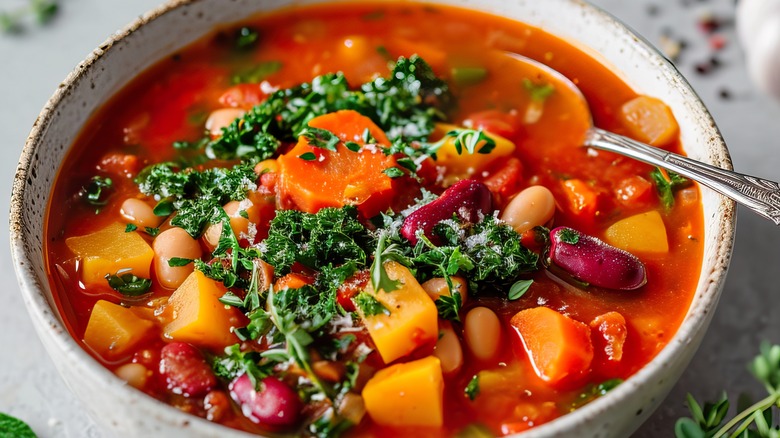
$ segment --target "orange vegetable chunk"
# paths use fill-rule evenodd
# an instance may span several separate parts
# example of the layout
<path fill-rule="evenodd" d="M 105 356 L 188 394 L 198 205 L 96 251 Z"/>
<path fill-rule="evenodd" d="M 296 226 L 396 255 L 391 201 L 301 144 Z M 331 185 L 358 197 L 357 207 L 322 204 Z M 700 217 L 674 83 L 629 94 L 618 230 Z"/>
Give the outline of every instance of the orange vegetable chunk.
<path fill-rule="evenodd" d="M 375 292 L 370 282 L 365 290 L 390 311 L 390 315 L 382 314 L 369 316 L 363 315 L 361 308 L 357 310 L 377 349 L 385 363 L 389 363 L 396 359 L 407 355 L 421 346 L 426 345 L 434 345 L 438 337 L 438 313 L 434 303 L 407 268 L 395 262 L 389 262 L 383 265 L 390 278 L 401 282 L 400 288 L 388 293 L 383 290 Z"/>
<path fill-rule="evenodd" d="M 625 250 L 632 253 L 638 252 L 660 254 L 669 252 L 667 233 L 663 219 L 658 211 L 653 210 L 647 212 L 635 215 L 618 221 L 611 225 L 605 232 L 605 241 L 611 245 Z"/>
<path fill-rule="evenodd" d="M 578 217 L 590 220 L 594 219 L 598 208 L 598 194 L 589 184 L 582 180 L 578 179 L 568 179 L 561 183 L 568 202 L 569 210 Z"/>
<path fill-rule="evenodd" d="M 169 305 L 173 307 L 173 320 L 163 328 L 165 336 L 176 341 L 180 341 L 215 349 L 220 349 L 238 342 L 237 338 L 231 329 L 239 325 L 242 318 L 238 310 L 232 307 L 227 307 L 217 300 L 225 294 L 226 290 L 222 284 L 205 276 L 202 272 L 195 270 L 170 297 Z"/>
<path fill-rule="evenodd" d="M 594 355 L 591 341 L 590 330 L 588 326 L 547 307 L 537 307 L 520 311 L 511 318 L 511 324 L 519 336 L 537 375 L 543 380 L 551 384 L 555 384 L 579 377 L 588 371 Z"/>
<path fill-rule="evenodd" d="M 443 423 L 443 397 L 444 385 L 440 362 L 438 358 L 430 356 L 415 361 L 393 365 L 377 372 L 367 383 L 362 393 L 366 409 L 373 420 L 379 425 L 396 426 L 440 427 Z"/>
<path fill-rule="evenodd" d="M 85 285 L 106 284 L 105 274 L 114 274 L 121 269 L 131 269 L 133 274 L 142 278 L 150 278 L 150 268 L 154 254 L 152 247 L 136 232 L 125 232 L 126 225 L 117 222 L 90 234 L 66 239 L 66 246 L 81 259 L 82 269 L 82 280 Z"/>
<path fill-rule="evenodd" d="M 139 317 L 131 309 L 103 300 L 98 300 L 92 310 L 83 339 L 86 344 L 102 357 L 109 360 L 122 356 L 131 351 L 135 346 L 149 335 L 154 326 L 152 322 Z"/>
<path fill-rule="evenodd" d="M 390 145 L 387 137 L 370 119 L 352 110 L 344 110 L 314 118 L 308 123 L 310 127 L 324 129 L 337 135 L 343 141 L 337 145 L 335 152 L 323 148 L 311 146 L 307 139 L 301 135 L 296 146 L 278 159 L 280 173 L 277 188 L 282 204 L 296 207 L 305 212 L 314 213 L 325 207 L 341 207 L 345 205 L 355 205 L 364 217 L 373 217 L 389 207 L 393 197 L 393 183 L 391 178 L 383 172 L 386 168 L 396 167 L 396 160 L 391 156 L 386 156 L 376 145 L 364 143 L 363 134 L 367 129 L 378 145 Z M 358 153 L 348 149 L 343 143 L 348 141 L 362 145 Z M 313 154 L 315 158 L 309 161 L 299 158 L 305 154 Z"/>
<path fill-rule="evenodd" d="M 623 104 L 619 116 L 622 124 L 629 130 L 630 136 L 639 141 L 655 146 L 664 146 L 674 141 L 677 135 L 679 128 L 674 116 L 668 106 L 660 100 L 649 96 L 639 96 Z"/>

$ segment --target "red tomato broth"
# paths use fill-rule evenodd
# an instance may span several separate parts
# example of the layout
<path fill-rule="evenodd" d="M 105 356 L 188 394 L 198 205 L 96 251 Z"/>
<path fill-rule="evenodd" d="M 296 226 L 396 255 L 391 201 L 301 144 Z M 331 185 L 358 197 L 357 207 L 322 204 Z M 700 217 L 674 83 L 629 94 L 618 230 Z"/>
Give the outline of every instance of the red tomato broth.
<path fill-rule="evenodd" d="M 261 30 L 259 46 L 239 54 L 229 44 L 234 27 L 217 32 L 144 72 L 116 95 L 89 121 L 63 164 L 47 212 L 46 250 L 49 272 L 58 305 L 73 337 L 81 341 L 95 301 L 130 302 L 107 286 L 84 288 L 79 279 L 78 264 L 64 242 L 119 220 L 121 201 L 138 193 L 132 179 L 111 175 L 116 190 L 99 214 L 75 195 L 91 176 L 103 155 L 112 152 L 136 154 L 144 165 L 174 159 L 179 153 L 170 146 L 173 141 L 199 139 L 207 113 L 224 106 L 219 99 L 231 87 L 230 76 L 261 61 L 282 60 L 282 67 L 265 78 L 270 85 L 286 89 L 320 74 L 342 70 L 353 86 L 387 72 L 387 60 L 376 48 L 382 45 L 392 58 L 411 55 L 410 46 L 429 62 L 437 74 L 446 78 L 452 65 L 464 59 L 473 64 L 489 66 L 488 78 L 474 87 L 453 87 L 459 102 L 450 122 L 459 125 L 473 114 L 487 110 L 518 111 L 520 119 L 529 99 L 519 76 L 501 73 L 514 70 L 500 54 L 501 50 L 515 52 L 544 63 L 575 81 L 587 98 L 596 125 L 620 133 L 627 133 L 616 117 L 621 105 L 637 95 L 608 68 L 565 42 L 538 29 L 506 19 L 449 7 L 406 4 L 356 5 L 322 6 L 284 11 L 252 20 L 250 25 Z M 524 421 L 523 406 L 540 413 L 534 424 L 545 422 L 565 413 L 586 385 L 630 376 L 647 363 L 670 340 L 687 312 L 700 270 L 703 248 L 702 207 L 697 201 L 663 213 L 668 233 L 669 255 L 638 254 L 647 269 L 648 284 L 637 291 L 580 290 L 543 271 L 533 273 L 534 284 L 520 300 L 508 301 L 489 296 L 469 299 L 461 314 L 478 305 L 492 308 L 502 321 L 504 347 L 490 363 L 476 362 L 463 341 L 464 367 L 455 377 L 445 380 L 444 425 L 441 429 L 395 428 L 376 425 L 368 416 L 348 433 L 355 436 L 450 436 L 473 422 L 482 423 L 495 433 L 513 432 Z M 549 187 L 558 202 L 554 222 L 603 239 L 604 228 L 619 218 L 660 207 L 657 202 L 633 207 L 618 203 L 613 194 L 625 178 L 649 174 L 651 167 L 604 151 L 593 157 L 578 144 L 583 127 L 560 93 L 553 93 L 544 105 L 543 119 L 532 125 L 519 124 L 510 139 L 517 147 L 515 154 L 522 162 L 521 189 L 535 183 Z M 537 377 L 509 321 L 518 310 L 545 305 L 586 324 L 600 314 L 615 310 L 625 317 L 628 331 L 622 362 L 608 367 L 594 366 L 587 378 L 553 388 Z M 567 208 L 560 182 L 572 178 L 586 181 L 600 195 L 595 217 L 585 222 Z M 469 402 L 462 393 L 472 376 L 483 370 L 510 370 L 511 388 Z M 110 362 L 81 344 L 99 361 L 111 369 L 128 362 L 148 363 L 152 371 L 163 342 L 159 329 L 130 356 Z M 144 392 L 195 415 L 206 416 L 202 401 L 168 393 L 156 370 Z M 235 406 L 219 420 L 228 426 L 260 433 L 266 430 L 245 418 Z M 151 300 L 168 296 L 173 292 L 153 282 Z M 678 140 L 667 148 L 679 153 L 683 152 Z M 556 402 L 553 411 L 545 402 Z"/>

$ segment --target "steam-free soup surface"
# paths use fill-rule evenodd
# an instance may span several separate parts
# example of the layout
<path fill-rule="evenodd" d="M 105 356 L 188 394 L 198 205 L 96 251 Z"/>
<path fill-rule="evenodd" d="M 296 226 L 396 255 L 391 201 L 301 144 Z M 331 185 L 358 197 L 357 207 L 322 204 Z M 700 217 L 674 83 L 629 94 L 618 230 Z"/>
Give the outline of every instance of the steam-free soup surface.
<path fill-rule="evenodd" d="M 557 69 L 583 89 L 596 125 L 682 154 L 673 115 L 661 101 L 635 93 L 611 70 L 564 41 L 522 23 L 453 7 L 404 4 L 331 5 L 287 10 L 221 30 L 162 61 L 127 85 L 87 123 L 62 167 L 49 208 L 46 247 L 50 278 L 70 331 L 97 360 L 136 388 L 181 410 L 230 427 L 260 433 L 275 431 L 327 436 L 451 436 L 464 433 L 510 434 L 548 422 L 594 399 L 632 375 L 654 357 L 672 337 L 689 307 L 702 260 L 702 212 L 697 188 L 681 178 L 619 156 L 580 147 L 588 113 L 555 79 L 521 64 L 509 54 L 521 54 Z M 643 281 L 630 284 L 609 277 L 627 268 Z M 584 261 L 584 271 L 573 270 L 567 262 Z"/>

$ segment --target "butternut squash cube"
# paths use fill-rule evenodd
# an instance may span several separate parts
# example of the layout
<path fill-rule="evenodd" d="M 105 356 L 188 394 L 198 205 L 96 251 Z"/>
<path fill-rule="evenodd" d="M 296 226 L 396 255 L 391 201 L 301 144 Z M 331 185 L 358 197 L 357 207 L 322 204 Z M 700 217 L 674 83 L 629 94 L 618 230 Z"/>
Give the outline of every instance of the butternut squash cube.
<path fill-rule="evenodd" d="M 659 254 L 668 252 L 669 249 L 666 229 L 663 219 L 658 211 L 654 210 L 626 218 L 616 222 L 609 227 L 605 232 L 605 241 L 611 245 L 625 250 L 634 253 L 638 252 Z"/>
<path fill-rule="evenodd" d="M 422 345 L 434 345 L 438 337 L 438 313 L 434 303 L 407 268 L 395 262 L 389 262 L 383 265 L 390 278 L 401 282 L 400 288 L 388 293 L 383 290 L 376 292 L 369 282 L 366 291 L 389 310 L 390 314 L 382 314 L 367 316 L 358 308 L 358 312 L 384 362 L 389 363 L 410 353 Z"/>
<path fill-rule="evenodd" d="M 139 317 L 131 309 L 100 299 L 93 307 L 83 339 L 85 343 L 104 359 L 110 360 L 121 356 L 127 353 L 141 341 L 147 337 L 154 326 L 152 322 Z"/>
<path fill-rule="evenodd" d="M 415 361 L 393 365 L 378 372 L 368 381 L 362 393 L 366 409 L 371 418 L 379 425 L 393 426 L 441 427 L 443 422 L 443 397 L 444 383 L 439 359 L 431 356 Z"/>
<path fill-rule="evenodd" d="M 224 294 L 226 290 L 222 284 L 205 276 L 202 272 L 194 270 L 171 296 L 168 303 L 173 309 L 172 321 L 163 328 L 165 336 L 176 341 L 187 342 L 195 345 L 218 349 L 222 349 L 239 341 L 231 329 L 240 323 L 242 317 L 237 309 L 225 305 L 218 301 Z"/>
<path fill-rule="evenodd" d="M 150 278 L 150 268 L 154 253 L 151 247 L 137 232 L 125 232 L 125 225 L 117 222 L 88 235 L 73 237 L 66 239 L 66 246 L 81 259 L 82 280 L 85 285 L 100 284 L 106 284 L 105 274 L 114 274 L 121 269 L 131 269 L 134 275 L 144 278 Z"/>
<path fill-rule="evenodd" d="M 447 171 L 445 179 L 455 181 L 469 178 L 484 169 L 491 163 L 500 158 L 510 156 L 515 150 L 514 143 L 496 134 L 484 132 L 487 136 L 494 140 L 496 144 L 494 149 L 486 154 L 478 153 L 479 149 L 483 146 L 484 142 L 478 144 L 473 154 L 464 149 L 459 154 L 455 146 L 455 139 L 450 136 L 437 152 L 437 164 L 446 167 Z M 462 129 L 462 127 L 449 124 L 437 123 L 430 138 L 437 140 L 442 138 L 449 132 L 456 129 Z"/>

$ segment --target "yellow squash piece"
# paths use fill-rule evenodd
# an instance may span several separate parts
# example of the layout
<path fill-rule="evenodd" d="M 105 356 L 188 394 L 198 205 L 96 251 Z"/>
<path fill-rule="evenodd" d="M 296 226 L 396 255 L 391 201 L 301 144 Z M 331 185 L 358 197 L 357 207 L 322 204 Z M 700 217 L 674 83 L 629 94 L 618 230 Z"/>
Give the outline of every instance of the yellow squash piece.
<path fill-rule="evenodd" d="M 132 310 L 104 300 L 99 300 L 93 307 L 83 339 L 85 343 L 104 359 L 110 360 L 124 355 L 145 338 L 149 335 L 154 326 L 152 322 L 138 317 Z"/>
<path fill-rule="evenodd" d="M 150 278 L 150 268 L 154 253 L 149 244 L 136 232 L 125 232 L 126 225 L 117 222 L 88 235 L 73 237 L 66 239 L 66 244 L 71 251 L 81 258 L 82 282 L 88 286 L 94 284 L 106 284 L 105 274 L 113 274 L 122 269 L 131 269 L 133 274 L 142 278 Z"/>
<path fill-rule="evenodd" d="M 375 292 L 369 282 L 366 292 L 370 294 L 386 308 L 391 313 L 365 316 L 359 308 L 358 312 L 384 362 L 389 363 L 412 352 L 419 347 L 426 344 L 434 345 L 438 336 L 438 316 L 436 306 L 407 268 L 395 262 L 384 263 L 384 268 L 391 279 L 400 281 L 400 288 L 388 293 L 383 290 Z"/>
<path fill-rule="evenodd" d="M 239 341 L 231 329 L 240 323 L 240 316 L 235 308 L 226 306 L 217 300 L 227 292 L 223 285 L 205 276 L 202 272 L 196 270 L 185 279 L 181 285 L 171 296 L 168 303 L 173 307 L 173 320 L 163 328 L 165 336 L 173 340 L 191 343 L 195 345 L 217 349 L 222 349 Z"/>
<path fill-rule="evenodd" d="M 667 253 L 669 249 L 666 229 L 663 219 L 658 211 L 654 210 L 625 218 L 613 224 L 605 231 L 605 241 L 611 245 L 625 250 L 632 253 L 654 253 L 656 254 Z"/>
<path fill-rule="evenodd" d="M 473 154 L 463 149 L 459 155 L 455 146 L 455 139 L 450 136 L 436 153 L 438 165 L 446 167 L 445 180 L 453 182 L 463 179 L 467 179 L 483 170 L 490 164 L 499 158 L 510 156 L 515 150 L 514 143 L 496 134 L 485 132 L 486 135 L 495 141 L 495 148 L 487 154 L 477 153 L 484 144 L 484 141 L 477 145 Z M 463 128 L 456 125 L 437 123 L 430 138 L 437 140 L 442 138 L 450 131 Z"/>
<path fill-rule="evenodd" d="M 441 427 L 443 422 L 443 397 L 444 383 L 439 359 L 430 356 L 411 362 L 397 364 L 381 370 L 374 375 L 367 383 L 362 393 L 366 409 L 371 418 L 379 425 L 393 426 Z"/>

